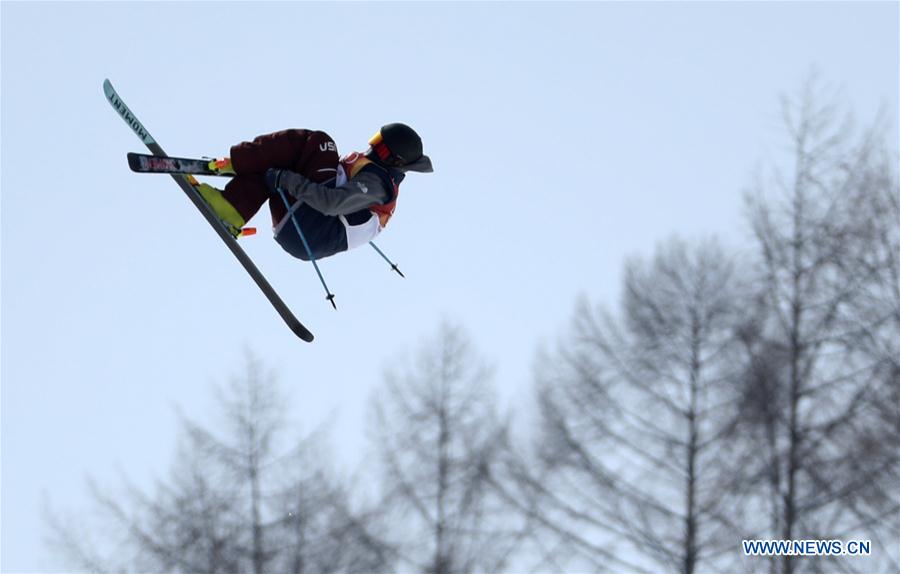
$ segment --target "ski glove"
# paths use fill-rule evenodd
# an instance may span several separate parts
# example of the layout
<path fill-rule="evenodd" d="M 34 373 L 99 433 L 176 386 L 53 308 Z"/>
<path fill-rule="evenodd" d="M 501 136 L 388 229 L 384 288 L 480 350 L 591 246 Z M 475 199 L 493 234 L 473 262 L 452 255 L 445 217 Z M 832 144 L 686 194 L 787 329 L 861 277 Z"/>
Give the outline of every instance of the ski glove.
<path fill-rule="evenodd" d="M 301 199 L 300 194 L 305 183 L 311 183 L 308 179 L 303 176 L 288 169 L 269 168 L 266 172 L 265 177 L 266 185 L 271 192 L 277 194 L 279 190 L 297 199 Z"/>
<path fill-rule="evenodd" d="M 267 186 L 271 191 L 276 192 L 277 188 L 281 187 L 281 181 L 283 173 L 288 170 L 279 169 L 271 168 L 266 171 L 265 178 Z"/>

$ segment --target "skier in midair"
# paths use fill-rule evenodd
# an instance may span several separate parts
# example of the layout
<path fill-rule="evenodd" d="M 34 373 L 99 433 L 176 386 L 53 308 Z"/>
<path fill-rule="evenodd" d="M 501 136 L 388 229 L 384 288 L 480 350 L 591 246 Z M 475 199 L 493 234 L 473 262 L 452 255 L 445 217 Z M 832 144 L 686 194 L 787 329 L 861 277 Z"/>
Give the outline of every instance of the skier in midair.
<path fill-rule="evenodd" d="M 219 174 L 233 174 L 234 178 L 221 190 L 207 184 L 198 185 L 197 190 L 236 237 L 247 221 L 269 200 L 276 241 L 290 254 L 303 260 L 324 258 L 370 242 L 386 226 L 395 209 L 400 185 L 407 172 L 433 172 L 431 159 L 423 153 L 422 140 L 413 129 L 401 122 L 384 125 L 371 139 L 367 150 L 340 157 L 334 140 L 326 132 L 303 129 L 290 129 L 260 136 L 249 142 L 243 142 L 231 147 L 229 156 L 209 163 Z M 310 248 L 308 252 L 297 232 L 299 226 Z"/>

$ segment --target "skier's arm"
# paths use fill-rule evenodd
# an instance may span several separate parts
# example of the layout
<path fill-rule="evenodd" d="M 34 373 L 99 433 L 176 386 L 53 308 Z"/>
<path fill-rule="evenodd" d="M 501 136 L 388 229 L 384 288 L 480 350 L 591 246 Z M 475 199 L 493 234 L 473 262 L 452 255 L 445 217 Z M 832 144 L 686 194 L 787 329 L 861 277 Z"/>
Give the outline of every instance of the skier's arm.
<path fill-rule="evenodd" d="M 383 204 L 390 199 L 391 193 L 386 187 L 384 181 L 375 174 L 362 172 L 342 186 L 331 187 L 313 182 L 304 176 L 291 171 L 271 169 L 267 173 L 267 182 L 274 191 L 276 185 L 295 198 L 302 201 L 323 214 L 333 216 L 352 213 L 377 204 Z"/>

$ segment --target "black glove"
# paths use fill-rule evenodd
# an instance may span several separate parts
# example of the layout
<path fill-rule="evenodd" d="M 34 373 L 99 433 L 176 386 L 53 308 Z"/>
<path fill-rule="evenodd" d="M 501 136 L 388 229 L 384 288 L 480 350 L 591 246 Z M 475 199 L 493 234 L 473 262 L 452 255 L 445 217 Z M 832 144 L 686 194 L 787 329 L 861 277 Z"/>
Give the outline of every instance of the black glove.
<path fill-rule="evenodd" d="M 265 178 L 266 184 L 269 189 L 274 192 L 280 187 L 281 183 L 282 175 L 287 170 L 271 168 L 266 171 Z"/>

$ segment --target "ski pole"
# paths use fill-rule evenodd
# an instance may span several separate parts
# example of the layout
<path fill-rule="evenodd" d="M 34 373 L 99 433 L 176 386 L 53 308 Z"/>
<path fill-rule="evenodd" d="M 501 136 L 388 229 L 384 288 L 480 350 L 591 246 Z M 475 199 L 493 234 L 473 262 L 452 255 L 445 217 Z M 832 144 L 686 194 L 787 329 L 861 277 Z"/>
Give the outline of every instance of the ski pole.
<path fill-rule="evenodd" d="M 285 204 L 289 216 L 313 265 L 323 287 L 327 294 L 326 298 L 332 305 L 336 311 L 336 305 L 334 299 L 335 296 L 330 291 L 312 253 L 311 249 L 305 237 L 286 197 L 280 186 L 276 186 L 277 191 Z"/>
<path fill-rule="evenodd" d="M 382 251 L 382 250 L 378 248 L 374 242 L 370 241 L 369 243 L 381 257 L 391 265 L 391 269 L 397 272 L 400 276 L 405 278 L 405 275 L 399 270 L 398 266 L 389 259 Z"/>

